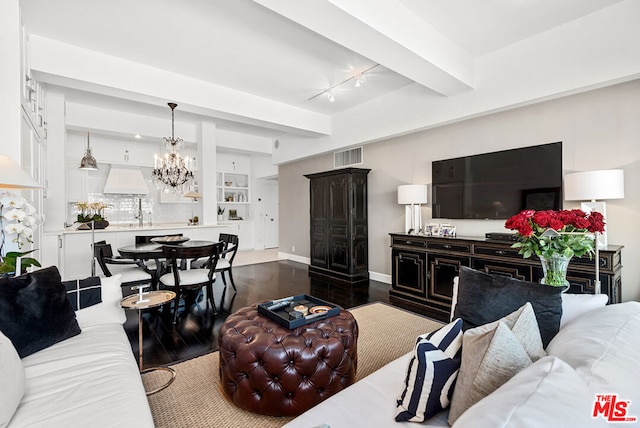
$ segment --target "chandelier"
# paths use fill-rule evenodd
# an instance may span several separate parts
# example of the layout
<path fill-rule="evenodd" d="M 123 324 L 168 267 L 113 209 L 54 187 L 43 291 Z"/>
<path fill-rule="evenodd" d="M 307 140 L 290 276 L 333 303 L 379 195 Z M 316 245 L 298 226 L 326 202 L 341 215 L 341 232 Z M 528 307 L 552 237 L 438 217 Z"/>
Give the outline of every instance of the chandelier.
<path fill-rule="evenodd" d="M 178 105 L 174 103 L 167 103 L 172 112 L 172 117 L 171 138 L 164 137 L 165 144 L 168 151 L 161 159 L 155 156 L 154 163 L 154 168 L 152 174 L 152 178 L 156 188 L 167 193 L 172 192 L 183 194 L 190 186 L 194 177 L 192 170 L 193 161 L 189 157 L 183 158 L 178 154 L 178 149 L 182 148 L 184 144 L 182 139 L 174 137 L 174 110 Z"/>

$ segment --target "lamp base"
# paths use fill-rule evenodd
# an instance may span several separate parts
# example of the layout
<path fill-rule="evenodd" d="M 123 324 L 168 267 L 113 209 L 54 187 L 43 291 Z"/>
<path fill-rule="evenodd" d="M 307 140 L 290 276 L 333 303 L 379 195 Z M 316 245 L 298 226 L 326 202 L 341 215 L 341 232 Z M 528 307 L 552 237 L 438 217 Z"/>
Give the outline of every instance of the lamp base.
<path fill-rule="evenodd" d="M 415 204 L 413 205 L 405 205 L 405 230 L 407 234 L 417 235 L 423 232 L 422 226 L 421 213 L 421 204 Z"/>

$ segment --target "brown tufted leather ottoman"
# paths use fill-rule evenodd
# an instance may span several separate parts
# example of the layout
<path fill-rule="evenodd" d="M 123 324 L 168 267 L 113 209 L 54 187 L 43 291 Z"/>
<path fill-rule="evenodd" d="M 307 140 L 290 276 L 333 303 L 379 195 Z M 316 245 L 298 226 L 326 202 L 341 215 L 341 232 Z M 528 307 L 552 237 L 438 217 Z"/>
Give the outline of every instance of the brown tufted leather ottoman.
<path fill-rule="evenodd" d="M 358 326 L 356 321 L 350 313 L 344 310 L 338 315 L 291 330 L 258 313 L 256 305 L 238 310 L 227 318 L 221 329 L 219 340 L 220 373 L 222 386 L 225 393 L 237 406 L 253 412 L 273 416 L 294 416 L 300 414 L 353 383 L 356 375 Z"/>

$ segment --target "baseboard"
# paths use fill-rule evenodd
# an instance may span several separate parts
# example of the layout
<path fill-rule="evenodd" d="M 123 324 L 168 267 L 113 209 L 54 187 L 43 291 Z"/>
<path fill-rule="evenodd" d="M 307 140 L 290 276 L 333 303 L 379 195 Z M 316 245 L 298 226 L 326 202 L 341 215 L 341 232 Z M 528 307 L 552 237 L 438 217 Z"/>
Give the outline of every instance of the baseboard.
<path fill-rule="evenodd" d="M 310 258 L 282 252 L 278 252 L 278 257 L 284 259 L 293 261 L 301 263 L 308 265 L 310 265 Z"/>
<path fill-rule="evenodd" d="M 369 274 L 371 280 L 373 280 L 384 283 L 388 284 L 392 284 L 391 275 L 384 274 L 370 271 Z"/>
<path fill-rule="evenodd" d="M 310 266 L 310 258 L 282 252 L 278 252 L 278 256 L 280 259 L 284 259 L 293 261 L 305 264 Z M 392 283 L 391 279 L 391 275 L 374 272 L 370 271 L 369 274 L 370 279 L 380 282 L 388 284 Z"/>

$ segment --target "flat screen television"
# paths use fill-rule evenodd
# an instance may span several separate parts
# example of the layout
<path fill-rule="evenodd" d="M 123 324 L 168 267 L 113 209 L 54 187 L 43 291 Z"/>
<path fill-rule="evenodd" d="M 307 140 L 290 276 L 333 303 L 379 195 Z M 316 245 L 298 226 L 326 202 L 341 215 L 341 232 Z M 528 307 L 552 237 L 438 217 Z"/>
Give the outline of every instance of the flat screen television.
<path fill-rule="evenodd" d="M 444 160 L 432 161 L 432 216 L 436 218 L 459 219 L 506 219 L 524 209 L 544 210 L 549 209 L 558 210 L 562 202 L 562 142 L 546 144 Z"/>

